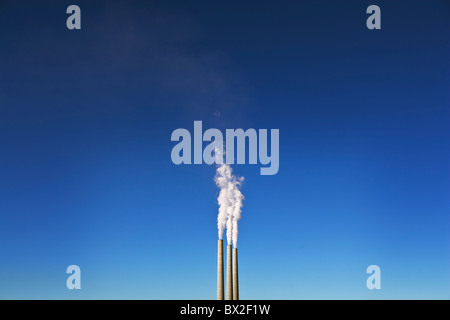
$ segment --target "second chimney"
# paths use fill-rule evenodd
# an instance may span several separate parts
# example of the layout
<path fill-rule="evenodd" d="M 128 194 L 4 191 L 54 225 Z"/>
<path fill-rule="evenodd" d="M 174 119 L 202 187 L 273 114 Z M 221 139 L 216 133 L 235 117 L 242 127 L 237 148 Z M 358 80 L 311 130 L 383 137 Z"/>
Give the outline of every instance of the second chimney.
<path fill-rule="evenodd" d="M 232 247 L 231 245 L 227 245 L 227 268 L 226 287 L 226 300 L 233 300 L 233 286 L 232 267 Z"/>

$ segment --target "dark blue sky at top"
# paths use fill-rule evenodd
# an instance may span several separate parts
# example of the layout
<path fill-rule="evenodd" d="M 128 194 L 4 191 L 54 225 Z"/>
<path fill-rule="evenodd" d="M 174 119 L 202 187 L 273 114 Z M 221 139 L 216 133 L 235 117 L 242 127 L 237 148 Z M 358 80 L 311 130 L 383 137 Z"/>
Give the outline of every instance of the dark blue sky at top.
<path fill-rule="evenodd" d="M 213 180 L 215 168 L 207 165 L 175 166 L 170 159 L 172 131 L 180 127 L 193 131 L 193 120 L 202 120 L 204 128 L 280 129 L 280 170 L 276 176 L 259 176 L 259 165 L 233 165 L 235 174 L 246 177 L 242 189 L 245 199 L 239 235 L 241 295 L 243 299 L 352 298 L 450 298 L 449 147 L 450 95 L 450 3 L 435 1 L 59 1 L 0 1 L 0 298 L 86 298 L 215 299 L 217 189 Z M 72 292 L 65 287 L 65 268 L 74 263 L 82 269 L 82 291 Z M 382 269 L 382 291 L 369 291 L 366 287 L 366 268 L 373 263 Z M 366 8 L 373 3 L 382 7 L 382 30 L 366 29 Z M 73 3 L 82 7 L 82 30 L 68 31 L 66 8 Z"/>

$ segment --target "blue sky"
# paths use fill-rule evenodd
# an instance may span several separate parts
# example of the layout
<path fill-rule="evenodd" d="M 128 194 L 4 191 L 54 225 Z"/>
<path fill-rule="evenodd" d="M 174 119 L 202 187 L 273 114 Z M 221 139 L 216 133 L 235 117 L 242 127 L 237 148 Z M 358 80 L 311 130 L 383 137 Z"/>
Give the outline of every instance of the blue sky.
<path fill-rule="evenodd" d="M 0 15 L 0 299 L 216 299 L 217 197 L 213 165 L 174 165 L 170 160 L 172 131 L 180 127 L 193 131 L 194 120 L 202 120 L 204 128 L 280 129 L 280 170 L 276 176 L 260 176 L 259 165 L 232 165 L 235 174 L 246 177 L 242 189 L 245 198 L 239 237 L 240 295 L 242 299 L 450 299 L 449 147 L 450 85 L 450 7 L 447 1 L 377 1 L 382 13 L 382 30 L 367 30 L 365 8 L 374 3 L 362 1 L 276 1 L 182 1 L 57 1 L 1 1 Z M 82 12 L 82 30 L 70 31 L 66 29 L 66 7 L 78 3 Z M 66 289 L 66 266 L 79 264 L 82 274 L 82 289 L 74 292 Z M 381 267 L 381 290 L 366 289 L 366 268 L 373 263 Z"/>

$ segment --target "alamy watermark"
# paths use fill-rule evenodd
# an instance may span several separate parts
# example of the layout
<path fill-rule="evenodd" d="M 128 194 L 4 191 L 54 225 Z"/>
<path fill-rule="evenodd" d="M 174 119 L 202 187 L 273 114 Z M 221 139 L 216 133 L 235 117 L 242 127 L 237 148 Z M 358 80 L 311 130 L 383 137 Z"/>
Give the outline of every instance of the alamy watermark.
<path fill-rule="evenodd" d="M 71 265 L 67 267 L 66 273 L 71 275 L 67 278 L 66 285 L 69 290 L 71 290 L 75 289 L 80 290 L 81 288 L 81 270 L 79 266 L 77 265 Z"/>
<path fill-rule="evenodd" d="M 258 159 L 260 164 L 265 165 L 260 170 L 260 175 L 275 175 L 279 169 L 279 129 L 270 129 L 270 156 L 268 152 L 268 137 L 269 133 L 267 129 L 261 129 L 257 130 L 250 128 L 245 131 L 242 129 L 225 129 L 225 151 L 224 148 L 224 136 L 220 130 L 211 128 L 203 132 L 202 121 L 194 121 L 194 125 L 193 140 L 190 132 L 186 129 L 180 128 L 173 131 L 171 137 L 171 141 L 179 141 L 172 149 L 171 156 L 172 162 L 177 165 L 182 164 L 200 164 L 204 163 L 209 165 L 214 164 L 235 164 L 235 158 L 237 164 L 246 164 L 246 159 L 247 141 L 248 143 L 248 164 L 258 164 Z M 203 148 L 203 142 L 211 142 Z"/>
<path fill-rule="evenodd" d="M 380 290 L 381 288 L 381 270 L 379 266 L 377 265 L 371 265 L 367 267 L 366 273 L 371 275 L 367 278 L 366 285 L 369 290 L 371 290 L 375 289 Z"/>

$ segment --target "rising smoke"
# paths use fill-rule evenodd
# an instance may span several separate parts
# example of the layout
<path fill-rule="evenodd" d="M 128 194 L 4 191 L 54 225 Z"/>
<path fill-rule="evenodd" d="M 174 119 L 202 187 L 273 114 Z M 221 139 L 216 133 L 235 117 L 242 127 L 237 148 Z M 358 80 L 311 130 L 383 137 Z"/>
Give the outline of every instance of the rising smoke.
<path fill-rule="evenodd" d="M 222 240 L 225 228 L 227 229 L 226 236 L 228 245 L 233 244 L 236 249 L 237 247 L 238 231 L 238 222 L 241 218 L 241 214 L 244 197 L 239 189 L 244 178 L 242 177 L 237 177 L 232 174 L 232 170 L 230 166 L 226 164 L 222 164 L 217 167 L 215 179 L 216 185 L 221 189 L 218 197 L 219 211 L 217 220 L 219 240 Z M 216 149 L 216 157 L 221 157 L 222 153 Z"/>

